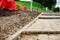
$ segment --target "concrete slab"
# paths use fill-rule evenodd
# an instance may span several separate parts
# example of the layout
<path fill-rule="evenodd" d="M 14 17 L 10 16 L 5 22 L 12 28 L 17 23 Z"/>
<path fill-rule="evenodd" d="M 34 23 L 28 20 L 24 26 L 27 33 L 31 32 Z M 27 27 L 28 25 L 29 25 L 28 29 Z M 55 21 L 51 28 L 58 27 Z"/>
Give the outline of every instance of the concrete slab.
<path fill-rule="evenodd" d="M 41 16 L 39 17 L 37 18 L 39 19 L 60 19 L 60 16 Z"/>
<path fill-rule="evenodd" d="M 60 34 L 54 34 L 56 35 L 51 34 L 53 35 L 49 35 L 49 40 L 60 40 Z"/>
<path fill-rule="evenodd" d="M 31 35 L 33 34 L 28 35 L 24 35 L 24 33 L 21 38 L 21 40 L 60 40 L 60 34 L 50 34 L 52 35 L 44 34 L 39 34 Z"/>
<path fill-rule="evenodd" d="M 49 32 L 60 31 L 60 19 L 38 19 L 35 23 L 28 27 L 24 32 Z"/>
<path fill-rule="evenodd" d="M 45 16 L 60 16 L 60 13 L 56 12 L 54 13 L 43 13 L 40 15 Z"/>

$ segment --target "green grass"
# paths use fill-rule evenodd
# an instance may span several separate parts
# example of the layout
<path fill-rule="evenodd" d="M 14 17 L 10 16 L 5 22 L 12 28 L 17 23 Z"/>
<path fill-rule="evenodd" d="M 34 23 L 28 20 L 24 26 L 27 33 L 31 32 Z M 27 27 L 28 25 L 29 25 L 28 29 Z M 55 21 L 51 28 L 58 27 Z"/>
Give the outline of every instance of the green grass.
<path fill-rule="evenodd" d="M 35 11 L 39 10 L 37 11 L 41 11 L 45 12 L 45 7 L 41 6 L 39 3 L 35 2 L 33 2 L 33 10 Z M 30 7 L 30 2 L 28 2 L 16 1 L 16 4 L 20 4 L 22 7 L 25 6 L 26 6 L 29 11 Z M 47 10 L 50 11 L 52 10 Z"/>

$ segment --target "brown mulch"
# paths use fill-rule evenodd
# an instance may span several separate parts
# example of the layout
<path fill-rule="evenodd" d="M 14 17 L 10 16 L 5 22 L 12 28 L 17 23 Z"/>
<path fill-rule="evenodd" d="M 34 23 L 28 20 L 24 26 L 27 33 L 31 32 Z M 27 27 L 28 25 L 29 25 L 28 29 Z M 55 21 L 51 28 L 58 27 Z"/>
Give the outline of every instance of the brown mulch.
<path fill-rule="evenodd" d="M 33 11 L 34 12 L 26 11 L 20 11 L 22 10 L 14 11 L 2 10 L 0 10 L 0 40 L 5 40 L 5 38 L 6 38 L 13 34 L 18 30 L 24 27 L 24 25 L 26 25 L 27 24 L 40 14 L 39 12 Z"/>

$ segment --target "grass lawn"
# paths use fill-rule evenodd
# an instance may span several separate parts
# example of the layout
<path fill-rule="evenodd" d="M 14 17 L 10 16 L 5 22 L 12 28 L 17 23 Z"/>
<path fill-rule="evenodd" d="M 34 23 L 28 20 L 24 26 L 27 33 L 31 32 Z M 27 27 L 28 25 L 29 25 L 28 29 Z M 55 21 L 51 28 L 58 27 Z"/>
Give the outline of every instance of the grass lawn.
<path fill-rule="evenodd" d="M 36 10 L 41 11 L 45 12 L 43 11 L 45 11 L 45 7 L 42 6 L 41 8 L 41 5 L 39 3 L 35 2 L 33 2 L 33 7 L 32 7 L 34 11 L 38 11 Z M 20 4 L 22 6 L 20 7 L 26 6 L 29 11 L 30 8 L 30 2 L 27 2 L 23 1 L 25 2 L 20 1 L 16 1 L 16 4 Z M 47 11 L 52 11 L 50 10 L 49 10 Z"/>

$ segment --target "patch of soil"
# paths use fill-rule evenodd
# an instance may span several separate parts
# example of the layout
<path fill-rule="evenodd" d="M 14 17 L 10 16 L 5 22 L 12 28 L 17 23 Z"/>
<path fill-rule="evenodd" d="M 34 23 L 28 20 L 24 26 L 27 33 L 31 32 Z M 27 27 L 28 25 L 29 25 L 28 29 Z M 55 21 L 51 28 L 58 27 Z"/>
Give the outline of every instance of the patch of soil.
<path fill-rule="evenodd" d="M 39 12 L 33 11 L 34 12 L 26 11 L 17 10 L 19 11 L 10 11 L 4 10 L 0 10 L 0 40 L 5 40 L 5 38 L 6 38 L 13 34 L 18 30 L 24 27 L 24 25 L 26 25 L 27 24 L 40 14 Z"/>

